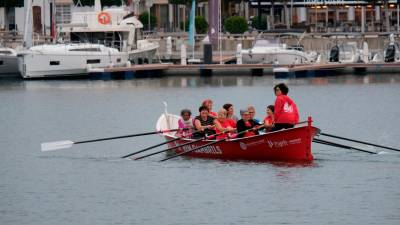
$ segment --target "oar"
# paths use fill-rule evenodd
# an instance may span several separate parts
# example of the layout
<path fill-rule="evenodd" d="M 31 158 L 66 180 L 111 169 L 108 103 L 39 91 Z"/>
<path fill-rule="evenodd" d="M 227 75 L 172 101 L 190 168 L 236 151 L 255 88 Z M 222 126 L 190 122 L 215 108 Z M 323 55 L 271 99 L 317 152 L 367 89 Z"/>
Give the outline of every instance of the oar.
<path fill-rule="evenodd" d="M 316 139 L 314 138 L 313 142 L 320 144 L 323 144 L 335 147 L 342 148 L 346 149 L 355 150 L 372 154 L 379 154 L 376 152 L 374 152 L 358 148 L 341 144 L 324 140 L 320 139 Z"/>
<path fill-rule="evenodd" d="M 127 155 L 121 157 L 121 158 L 125 158 L 141 153 L 145 151 L 151 150 L 152 149 L 169 143 L 177 140 L 181 138 L 179 137 L 175 138 L 174 138 L 170 140 L 166 141 L 156 145 L 152 146 L 146 148 Z M 192 135 L 197 133 L 201 131 L 195 131 L 197 132 L 193 132 Z"/>
<path fill-rule="evenodd" d="M 176 154 L 174 155 L 161 160 L 159 161 L 162 162 L 173 158 L 184 155 L 197 150 L 202 148 L 205 147 L 221 142 L 225 141 L 229 139 L 229 137 L 226 138 L 212 142 L 208 144 L 203 145 L 187 151 L 181 152 L 183 153 Z M 237 135 L 242 134 L 249 131 L 257 129 L 255 130 L 258 130 L 264 128 L 264 125 L 262 125 L 258 127 L 254 129 L 255 128 L 248 129 L 244 131 L 237 133 Z"/>
<path fill-rule="evenodd" d="M 81 144 L 86 143 L 103 141 L 117 139 L 133 137 L 157 134 L 177 131 L 182 129 L 173 129 L 171 130 L 155 131 L 151 132 L 141 133 L 128 135 L 111 137 L 107 138 L 96 139 L 81 141 L 76 141 L 76 142 L 68 140 L 59 141 L 43 143 L 41 145 L 41 150 L 44 151 L 50 151 L 55 150 L 69 148 L 73 146 L 71 145 L 77 144 Z M 184 130 L 188 128 L 185 128 L 181 130 Z"/>
<path fill-rule="evenodd" d="M 397 149 L 390 147 L 380 145 L 366 142 L 358 140 L 342 137 L 331 134 L 329 134 L 321 132 L 320 135 L 322 135 L 334 138 L 350 141 L 363 144 L 372 146 L 382 148 L 400 152 L 400 149 Z"/>
<path fill-rule="evenodd" d="M 216 137 L 217 136 L 225 133 L 229 131 L 225 131 L 218 134 L 211 135 L 203 138 L 192 141 L 179 145 L 163 150 L 158 151 L 153 153 L 136 158 L 134 159 L 137 160 L 142 159 L 150 156 L 165 152 L 171 150 L 181 147 L 191 144 L 199 142 L 207 139 Z"/>

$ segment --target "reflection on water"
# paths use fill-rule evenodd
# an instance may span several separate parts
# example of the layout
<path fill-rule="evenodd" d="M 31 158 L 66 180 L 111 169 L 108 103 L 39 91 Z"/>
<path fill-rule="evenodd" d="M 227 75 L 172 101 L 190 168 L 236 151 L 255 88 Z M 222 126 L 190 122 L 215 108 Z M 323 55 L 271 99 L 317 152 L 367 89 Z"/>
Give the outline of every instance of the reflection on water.
<path fill-rule="evenodd" d="M 345 84 L 366 84 L 389 83 L 400 83 L 400 74 L 393 74 L 375 75 L 372 74 L 363 76 L 351 75 L 328 77 L 316 77 L 308 78 L 286 79 L 276 79 L 271 76 L 256 77 L 250 76 L 216 76 L 208 77 L 186 76 L 175 76 L 153 79 L 114 80 L 107 81 L 95 80 L 30 80 L 26 81 L 18 79 L 19 80 L 0 80 L 0 90 L 11 90 L 16 88 L 37 89 L 47 88 L 64 89 L 89 89 L 118 88 L 147 87 L 153 88 L 164 87 L 176 87 L 189 88 L 204 87 L 211 86 L 209 87 L 250 86 L 258 86 L 269 85 L 282 82 L 286 82 L 291 85 L 314 85 Z"/>

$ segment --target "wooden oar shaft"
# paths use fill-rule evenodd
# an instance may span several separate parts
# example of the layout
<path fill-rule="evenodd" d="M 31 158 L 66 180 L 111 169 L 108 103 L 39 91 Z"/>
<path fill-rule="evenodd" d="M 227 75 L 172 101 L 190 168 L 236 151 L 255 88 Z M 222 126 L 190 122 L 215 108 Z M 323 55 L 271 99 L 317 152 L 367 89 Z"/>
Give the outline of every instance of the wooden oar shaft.
<path fill-rule="evenodd" d="M 164 145 L 177 140 L 181 138 L 175 138 L 168 141 L 164 142 L 163 142 L 159 144 L 152 146 L 149 147 L 142 150 L 138 151 L 135 152 L 121 157 L 121 158 L 125 158 L 138 154 L 151 149 Z"/>
<path fill-rule="evenodd" d="M 400 151 L 400 149 L 396 149 L 391 147 L 384 146 L 376 144 L 363 141 L 352 139 L 344 137 L 336 136 L 338 135 L 329 134 L 321 132 L 320 135 L 323 135 L 329 137 L 345 140 L 354 142 L 359 143 L 376 147 L 387 149 L 395 151 Z"/>
<path fill-rule="evenodd" d="M 360 151 L 363 152 L 371 154 L 378 154 L 378 153 L 362 149 L 354 147 L 341 144 L 324 140 L 320 139 L 318 139 L 314 138 L 313 142 L 321 144 L 329 145 L 335 147 L 347 149 Z"/>
<path fill-rule="evenodd" d="M 142 133 L 129 135 L 118 136 L 106 138 L 96 139 L 81 141 L 74 142 L 74 144 L 78 144 L 94 142 L 110 140 L 117 139 L 132 137 L 143 136 L 155 134 L 170 132 L 172 132 L 177 131 L 182 129 L 173 129 L 171 130 L 155 131 Z"/>

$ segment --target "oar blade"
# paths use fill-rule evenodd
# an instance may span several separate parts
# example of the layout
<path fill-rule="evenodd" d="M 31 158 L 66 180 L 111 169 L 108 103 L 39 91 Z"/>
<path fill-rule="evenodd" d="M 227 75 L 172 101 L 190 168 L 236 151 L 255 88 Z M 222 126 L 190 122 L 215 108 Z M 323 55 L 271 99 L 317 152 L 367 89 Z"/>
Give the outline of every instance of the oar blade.
<path fill-rule="evenodd" d="M 69 148 L 75 143 L 72 141 L 68 140 L 65 140 L 61 141 L 52 142 L 42 143 L 41 146 L 41 150 L 44 151 L 51 151 L 61 149 Z"/>

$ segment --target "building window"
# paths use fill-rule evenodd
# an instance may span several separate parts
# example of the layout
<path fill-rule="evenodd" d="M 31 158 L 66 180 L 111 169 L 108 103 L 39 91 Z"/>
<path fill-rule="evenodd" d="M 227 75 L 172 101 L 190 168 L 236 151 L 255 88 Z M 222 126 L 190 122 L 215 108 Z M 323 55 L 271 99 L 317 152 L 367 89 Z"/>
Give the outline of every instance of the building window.
<path fill-rule="evenodd" d="M 56 24 L 63 24 L 70 23 L 71 21 L 71 6 L 69 5 L 56 5 Z"/>

